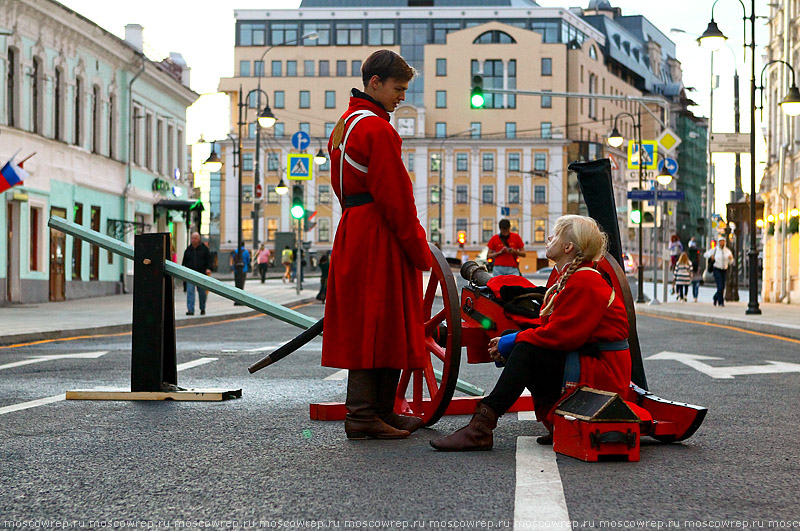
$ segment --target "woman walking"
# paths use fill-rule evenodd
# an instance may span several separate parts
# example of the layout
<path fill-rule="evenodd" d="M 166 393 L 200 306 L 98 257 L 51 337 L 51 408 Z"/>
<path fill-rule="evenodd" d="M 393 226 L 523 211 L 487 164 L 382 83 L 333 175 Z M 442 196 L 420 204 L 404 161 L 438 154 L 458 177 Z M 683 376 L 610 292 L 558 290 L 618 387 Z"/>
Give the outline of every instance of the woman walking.
<path fill-rule="evenodd" d="M 688 288 L 692 281 L 693 274 L 692 269 L 692 265 L 687 253 L 683 252 L 677 260 L 673 274 L 673 280 L 677 295 L 678 300 L 685 302 L 687 302 Z"/>

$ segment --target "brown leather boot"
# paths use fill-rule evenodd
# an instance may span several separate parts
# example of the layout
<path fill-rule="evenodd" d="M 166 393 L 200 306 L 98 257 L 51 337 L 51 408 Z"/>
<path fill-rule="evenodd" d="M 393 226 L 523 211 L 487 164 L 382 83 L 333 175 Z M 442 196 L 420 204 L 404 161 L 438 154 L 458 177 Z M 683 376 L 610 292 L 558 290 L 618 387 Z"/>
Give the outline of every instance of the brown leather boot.
<path fill-rule="evenodd" d="M 492 409 L 482 403 L 478 403 L 476 410 L 469 425 L 446 437 L 432 440 L 430 443 L 436 450 L 445 451 L 490 450 L 493 446 L 493 430 L 496 426 L 498 416 Z"/>
<path fill-rule="evenodd" d="M 405 430 L 399 430 L 386 423 L 376 415 L 376 400 L 377 372 L 373 370 L 349 370 L 346 404 L 347 410 L 344 425 L 347 438 L 351 440 L 372 438 L 385 439 L 396 439 L 408 437 L 410 433 Z"/>
<path fill-rule="evenodd" d="M 395 414 L 394 409 L 396 392 L 401 372 L 399 369 L 378 369 L 377 398 L 376 412 L 379 418 L 396 429 L 405 430 L 412 433 L 420 428 L 424 425 L 424 421 L 418 417 Z"/>

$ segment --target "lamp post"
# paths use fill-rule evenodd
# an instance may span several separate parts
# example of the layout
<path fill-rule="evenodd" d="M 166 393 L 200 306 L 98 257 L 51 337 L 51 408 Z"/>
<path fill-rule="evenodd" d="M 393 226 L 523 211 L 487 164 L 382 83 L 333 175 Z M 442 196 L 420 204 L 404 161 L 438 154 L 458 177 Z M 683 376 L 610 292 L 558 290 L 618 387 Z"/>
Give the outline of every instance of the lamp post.
<path fill-rule="evenodd" d="M 648 305 L 656 305 L 660 304 L 657 296 L 658 264 L 657 259 L 660 240 L 658 230 L 659 229 L 657 220 L 662 219 L 661 227 L 663 231 L 664 207 L 659 208 L 658 189 L 659 184 L 665 187 L 672 181 L 672 176 L 669 172 L 664 164 L 660 173 L 656 178 L 656 183 L 654 186 L 654 200 L 656 211 L 654 218 L 653 235 L 653 297 Z M 664 284 L 665 288 L 665 302 L 667 302 L 666 295 L 666 287 L 667 283 L 666 270 L 666 264 L 665 266 Z"/>
<path fill-rule="evenodd" d="M 643 189 L 644 182 L 642 153 L 641 122 L 641 109 L 638 113 L 638 119 L 631 114 L 625 112 L 617 114 L 614 118 L 613 128 L 607 139 L 608 144 L 616 148 L 620 147 L 624 140 L 617 128 L 617 120 L 621 117 L 629 117 L 633 124 L 636 134 L 637 149 L 639 154 L 638 173 L 638 186 L 639 190 Z M 642 224 L 644 215 L 639 218 L 638 229 L 638 251 L 639 257 L 637 287 L 637 303 L 645 303 L 645 298 L 643 285 L 644 281 L 643 258 L 643 231 Z"/>
<path fill-rule="evenodd" d="M 749 220 L 750 234 L 749 269 L 749 300 L 746 314 L 761 314 L 758 299 L 758 254 L 755 228 L 756 224 L 756 182 L 755 115 L 756 105 L 755 96 L 756 90 L 755 65 L 755 33 L 756 29 L 755 0 L 751 0 L 750 16 L 747 16 L 746 8 L 742 0 L 738 0 L 743 10 L 743 43 L 745 50 L 750 47 L 751 65 L 750 104 L 750 183 L 751 187 Z M 719 0 L 712 3 L 711 19 L 706 30 L 701 36 L 698 41 L 712 49 L 718 49 L 727 38 L 720 30 L 714 20 L 714 8 Z M 800 94 L 794 82 L 794 71 L 792 70 L 792 85 L 788 97 L 792 100 L 782 102 L 790 105 L 784 112 L 794 111 L 793 103 L 800 103 Z M 748 19 L 751 27 L 749 44 L 746 39 Z"/>

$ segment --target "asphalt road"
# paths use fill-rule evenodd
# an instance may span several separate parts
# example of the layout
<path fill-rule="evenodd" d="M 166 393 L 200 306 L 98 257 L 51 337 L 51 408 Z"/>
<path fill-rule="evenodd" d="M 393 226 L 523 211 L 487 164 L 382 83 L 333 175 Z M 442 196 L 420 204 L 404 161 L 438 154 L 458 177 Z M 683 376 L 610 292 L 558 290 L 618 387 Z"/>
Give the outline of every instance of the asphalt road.
<path fill-rule="evenodd" d="M 270 318 L 256 317 L 178 329 L 178 364 L 216 358 L 179 372 L 179 384 L 185 387 L 243 389 L 243 398 L 219 403 L 62 401 L 4 413 L 4 408 L 82 388 L 128 386 L 130 377 L 130 335 L 52 342 L 0 351 L 0 527 L 43 527 L 47 520 L 68 521 L 88 527 L 121 527 L 140 519 L 157 527 L 246 527 L 308 527 L 347 527 L 351 528 L 513 526 L 516 490 L 517 437 L 544 434 L 542 426 L 509 413 L 499 420 L 493 452 L 442 454 L 431 449 L 427 441 L 464 425 L 469 417 L 448 417 L 402 441 L 346 441 L 341 422 L 309 421 L 309 403 L 344 400 L 345 380 L 325 380 L 338 371 L 319 366 L 321 340 L 251 376 L 246 367 L 269 351 L 253 351 L 285 342 L 299 330 Z M 585 463 L 562 455 L 556 459 L 572 528 L 711 528 L 784 522 L 775 528 L 799 526 L 800 378 L 799 373 L 753 374 L 718 380 L 675 360 L 646 360 L 649 389 L 662 397 L 707 406 L 711 410 L 699 432 L 683 443 L 666 445 L 644 438 L 640 463 Z M 638 323 L 644 358 L 666 351 L 719 357 L 705 362 L 714 366 L 761 365 L 769 361 L 796 362 L 798 344 L 729 329 L 640 316 Z M 492 365 L 463 365 L 460 377 L 490 391 L 499 372 Z M 4 368 L 9 364 L 42 356 L 109 351 L 95 359 L 63 358 Z M 318 318 L 323 312 L 318 304 L 300 310 Z"/>

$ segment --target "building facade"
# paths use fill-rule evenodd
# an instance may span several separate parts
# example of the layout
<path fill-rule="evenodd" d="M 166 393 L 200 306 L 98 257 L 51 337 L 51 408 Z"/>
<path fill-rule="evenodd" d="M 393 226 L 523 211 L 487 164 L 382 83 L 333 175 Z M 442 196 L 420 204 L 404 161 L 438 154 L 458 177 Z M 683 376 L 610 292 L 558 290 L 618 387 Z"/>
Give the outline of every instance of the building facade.
<path fill-rule="evenodd" d="M 172 230 L 177 249 L 185 244 L 187 199 L 185 121 L 186 109 L 198 96 L 188 88 L 188 69 L 178 54 L 157 64 L 143 56 L 141 26 L 128 26 L 124 42 L 75 12 L 52 0 L 0 0 L 0 150 L 1 164 L 16 154 L 17 161 L 35 153 L 23 166 L 30 175 L 23 184 L 0 194 L 3 212 L 0 216 L 0 302 L 34 303 L 113 294 L 125 289 L 133 267 L 122 258 L 48 228 L 47 220 L 55 215 L 131 243 L 134 232 Z"/>
<path fill-rule="evenodd" d="M 281 197 L 272 191 L 285 174 L 292 133 L 305 130 L 312 138 L 310 153 L 325 147 L 334 125 L 347 106 L 351 87 L 362 88 L 360 65 L 376 49 L 387 48 L 400 54 L 420 73 L 411 84 L 404 103 L 393 113 L 392 122 L 403 139 L 403 158 L 413 182 L 419 217 L 431 240 L 439 243 L 446 255 L 475 257 L 497 230 L 499 219 L 508 218 L 531 252 L 521 265 L 524 272 L 542 267 L 546 237 L 559 215 L 582 211 L 577 182 L 566 170 L 569 161 L 598 159 L 609 153 L 605 139 L 619 113 L 639 114 L 639 104 L 624 98 L 655 94 L 661 83 L 680 83 L 680 68 L 665 36 L 650 26 L 646 28 L 666 46 L 650 47 L 651 63 L 642 58 L 636 69 L 610 56 L 608 28 L 591 17 L 608 18 L 600 12 L 541 7 L 529 0 L 505 0 L 474 2 L 429 2 L 430 6 L 414 7 L 414 2 L 394 0 L 380 3 L 361 1 L 306 0 L 295 10 L 236 10 L 235 77 L 220 80 L 220 90 L 231 95 L 232 129 L 239 123 L 239 102 L 245 111 L 242 173 L 245 199 L 242 218 L 246 241 L 252 241 L 252 231 L 257 229 L 260 241 L 274 242 L 274 234 L 293 230 L 288 211 L 291 193 Z M 316 211 L 314 228 L 305 235 L 314 249 L 330 249 L 341 212 L 330 185 L 328 163 L 315 168 L 315 178 L 305 186 L 307 209 Z M 223 142 L 220 236 L 222 248 L 235 248 L 237 184 L 230 142 Z M 278 121 L 271 129 L 262 130 L 259 156 L 265 193 L 258 208 L 263 214 L 256 229 L 251 216 L 254 184 L 255 130 L 259 82 Z M 561 93 L 611 95 L 618 99 L 488 93 L 484 109 L 469 108 L 472 76 L 482 75 L 485 90 L 491 88 Z M 627 226 L 625 165 L 613 173 L 621 227 Z M 650 139 L 666 119 L 659 106 L 652 106 L 642 117 L 643 133 Z M 627 140 L 635 138 L 633 122 L 619 119 L 618 127 Z M 456 237 L 465 232 L 466 244 L 460 248 Z M 636 55 L 647 47 L 635 44 Z M 614 151 L 622 161 L 628 154 Z"/>

